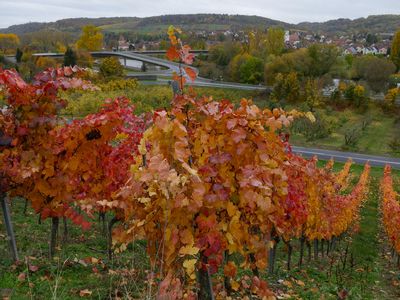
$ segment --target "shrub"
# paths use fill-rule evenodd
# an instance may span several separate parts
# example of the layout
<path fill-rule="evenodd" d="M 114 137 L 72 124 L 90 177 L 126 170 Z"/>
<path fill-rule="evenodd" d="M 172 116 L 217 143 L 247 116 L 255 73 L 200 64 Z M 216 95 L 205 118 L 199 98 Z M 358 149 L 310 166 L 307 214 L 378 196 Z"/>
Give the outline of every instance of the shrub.
<path fill-rule="evenodd" d="M 386 95 L 385 94 L 384 105 L 385 109 L 392 110 L 395 108 L 396 101 L 400 94 L 400 88 L 394 88 L 389 90 L 388 91 Z"/>
<path fill-rule="evenodd" d="M 357 144 L 361 136 L 359 128 L 355 127 L 353 127 L 346 130 L 344 138 L 345 138 L 344 142 L 345 148 L 350 147 L 355 147 Z"/>
<path fill-rule="evenodd" d="M 392 152 L 396 153 L 400 153 L 400 137 L 394 137 L 393 139 L 389 141 L 388 145 Z"/>
<path fill-rule="evenodd" d="M 54 68 L 58 65 L 56 60 L 54 58 L 44 57 L 39 57 L 36 61 L 36 66 L 40 69 Z"/>
<path fill-rule="evenodd" d="M 359 85 L 350 84 L 346 89 L 344 93 L 344 95 L 349 105 L 358 108 L 366 107 L 367 103 L 367 98 L 365 89 L 363 86 Z"/>
<path fill-rule="evenodd" d="M 116 77 L 122 77 L 124 74 L 124 69 L 122 65 L 117 57 L 108 57 L 104 59 L 103 59 L 100 65 L 100 72 L 105 78 Z"/>
<path fill-rule="evenodd" d="M 307 141 L 313 141 L 324 138 L 329 137 L 332 132 L 333 125 L 324 117 L 320 115 L 316 115 L 316 120 L 313 124 L 308 118 L 300 118 L 295 120 L 292 125 L 291 130 L 292 132 L 301 134 L 305 137 Z"/>
<path fill-rule="evenodd" d="M 97 85 L 101 88 L 102 91 L 108 91 L 106 92 L 113 91 L 123 91 L 136 89 L 138 87 L 138 83 L 137 80 L 133 79 L 126 79 L 128 80 L 122 79 L 116 79 L 114 80 L 110 80 L 105 83 Z"/>

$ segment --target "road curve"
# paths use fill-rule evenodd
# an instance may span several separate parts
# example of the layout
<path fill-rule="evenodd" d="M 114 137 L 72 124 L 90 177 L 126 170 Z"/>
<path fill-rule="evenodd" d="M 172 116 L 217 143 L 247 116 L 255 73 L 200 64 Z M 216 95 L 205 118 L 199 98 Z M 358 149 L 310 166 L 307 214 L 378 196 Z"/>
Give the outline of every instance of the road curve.
<path fill-rule="evenodd" d="M 233 89 L 237 90 L 256 91 L 260 91 L 260 92 L 268 90 L 268 88 L 264 86 L 252 85 L 243 84 L 239 84 L 227 82 L 216 82 L 204 81 L 201 79 L 197 79 L 193 82 L 189 81 L 185 84 L 188 86 L 204 87 L 217 88 Z M 141 85 L 169 85 L 171 81 L 172 80 L 161 79 L 157 79 L 159 80 L 141 81 L 140 82 Z M 129 74 L 128 77 L 130 77 Z"/>
<path fill-rule="evenodd" d="M 371 166 L 385 166 L 386 164 L 391 165 L 392 168 L 396 169 L 400 169 L 400 158 L 396 158 L 379 156 L 372 155 L 362 154 L 351 152 L 346 152 L 330 150 L 311 148 L 292 146 L 292 151 L 305 157 L 310 157 L 317 156 L 319 159 L 328 160 L 332 158 L 336 161 L 341 162 L 346 162 L 350 157 L 356 164 L 364 164 L 367 162 L 369 162 Z"/>

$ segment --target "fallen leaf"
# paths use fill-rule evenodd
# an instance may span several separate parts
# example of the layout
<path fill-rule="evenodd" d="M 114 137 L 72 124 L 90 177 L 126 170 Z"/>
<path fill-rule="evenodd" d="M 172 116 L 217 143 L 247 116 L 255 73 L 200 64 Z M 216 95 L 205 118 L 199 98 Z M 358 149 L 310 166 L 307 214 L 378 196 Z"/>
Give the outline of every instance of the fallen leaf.
<path fill-rule="evenodd" d="M 29 269 L 31 272 L 35 272 L 38 271 L 39 268 L 37 266 L 33 265 L 29 265 Z"/>
<path fill-rule="evenodd" d="M 282 282 L 282 284 L 290 288 L 292 287 L 292 283 L 289 281 L 286 280 Z"/>
<path fill-rule="evenodd" d="M 304 282 L 300 280 L 296 280 L 296 283 L 300 286 L 304 287 L 305 285 L 305 283 Z"/>
<path fill-rule="evenodd" d="M 348 295 L 348 291 L 344 289 L 342 289 L 342 290 L 338 292 L 338 295 L 339 299 L 344 300 L 342 299 L 346 299 Z"/>
<path fill-rule="evenodd" d="M 83 289 L 85 290 L 81 290 L 79 293 L 80 297 L 84 297 L 89 296 L 92 294 L 92 293 L 93 292 L 88 289 Z"/>
<path fill-rule="evenodd" d="M 26 277 L 26 275 L 23 271 L 23 273 L 20 273 L 17 278 L 18 278 L 18 281 L 25 281 Z"/>
<path fill-rule="evenodd" d="M 99 261 L 99 259 L 92 257 L 91 256 L 91 260 L 92 264 L 97 264 Z"/>
<path fill-rule="evenodd" d="M 363 268 L 359 268 L 354 271 L 361 273 L 365 271 L 364 270 Z"/>

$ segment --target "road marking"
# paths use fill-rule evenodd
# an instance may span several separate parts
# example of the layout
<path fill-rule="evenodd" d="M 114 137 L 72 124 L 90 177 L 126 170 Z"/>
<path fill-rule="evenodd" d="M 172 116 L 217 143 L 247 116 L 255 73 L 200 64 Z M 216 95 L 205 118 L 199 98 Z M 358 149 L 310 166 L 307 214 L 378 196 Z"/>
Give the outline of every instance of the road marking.
<path fill-rule="evenodd" d="M 348 156 L 338 155 L 333 155 L 328 153 L 324 153 L 315 151 L 308 151 L 298 150 L 294 150 L 294 152 L 306 154 L 312 154 L 319 155 L 328 156 L 347 159 L 352 158 L 350 159 L 356 160 L 367 161 L 381 163 L 386 164 L 399 165 L 400 167 L 400 162 L 390 161 L 381 160 L 377 159 L 371 159 Z"/>

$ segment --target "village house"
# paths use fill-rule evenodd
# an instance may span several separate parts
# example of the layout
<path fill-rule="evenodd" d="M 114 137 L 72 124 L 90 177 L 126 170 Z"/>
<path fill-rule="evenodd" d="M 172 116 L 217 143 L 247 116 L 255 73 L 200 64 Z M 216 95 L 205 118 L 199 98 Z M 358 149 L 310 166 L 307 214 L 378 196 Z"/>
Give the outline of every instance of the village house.
<path fill-rule="evenodd" d="M 121 35 L 118 42 L 118 51 L 124 51 L 135 50 L 135 45 L 127 40 Z"/>

